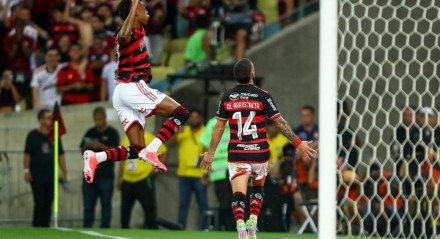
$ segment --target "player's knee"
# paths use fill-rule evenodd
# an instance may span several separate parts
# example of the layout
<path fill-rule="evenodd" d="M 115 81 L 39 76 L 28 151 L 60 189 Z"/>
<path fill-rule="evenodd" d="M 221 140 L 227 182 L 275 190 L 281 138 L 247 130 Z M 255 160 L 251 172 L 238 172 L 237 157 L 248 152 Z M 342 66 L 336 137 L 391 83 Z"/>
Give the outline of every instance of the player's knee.
<path fill-rule="evenodd" d="M 190 114 L 189 110 L 182 106 L 180 106 L 176 108 L 173 113 L 172 116 L 175 120 L 179 120 L 175 123 L 179 122 L 180 124 L 180 126 L 185 124 L 188 119 Z"/>

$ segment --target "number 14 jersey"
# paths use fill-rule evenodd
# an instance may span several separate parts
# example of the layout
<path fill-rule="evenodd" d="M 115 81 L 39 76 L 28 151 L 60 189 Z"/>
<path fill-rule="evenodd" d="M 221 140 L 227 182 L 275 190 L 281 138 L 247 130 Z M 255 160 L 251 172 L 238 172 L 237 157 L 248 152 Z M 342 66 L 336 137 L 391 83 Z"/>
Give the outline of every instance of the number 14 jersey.
<path fill-rule="evenodd" d="M 263 163 L 268 161 L 270 157 L 269 145 L 266 134 L 266 117 L 273 120 L 281 116 L 271 95 L 266 91 L 259 88 L 254 85 L 244 85 L 240 84 L 229 90 L 223 95 L 218 108 L 216 116 L 218 120 L 228 121 L 230 125 L 230 139 L 228 149 L 228 162 L 259 163 Z"/>

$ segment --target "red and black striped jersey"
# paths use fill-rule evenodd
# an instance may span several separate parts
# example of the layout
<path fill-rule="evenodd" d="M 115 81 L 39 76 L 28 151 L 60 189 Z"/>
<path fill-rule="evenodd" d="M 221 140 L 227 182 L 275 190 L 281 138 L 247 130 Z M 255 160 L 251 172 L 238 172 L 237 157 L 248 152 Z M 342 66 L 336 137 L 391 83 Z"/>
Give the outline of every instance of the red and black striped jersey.
<path fill-rule="evenodd" d="M 120 44 L 118 38 L 116 43 L 117 51 L 118 63 L 118 67 L 116 71 L 116 80 L 120 82 L 126 83 L 130 82 L 134 80 L 134 78 L 142 79 L 146 78 L 149 79 L 147 84 L 151 78 L 151 72 L 149 54 L 147 49 L 146 34 L 145 29 L 133 29 L 130 40 L 127 44 Z"/>
<path fill-rule="evenodd" d="M 253 85 L 238 85 L 231 89 L 224 94 L 220 102 L 217 113 L 217 119 L 221 120 L 228 121 L 230 125 L 230 139 L 228 149 L 228 161 L 233 162 L 264 162 L 268 161 L 270 157 L 269 144 L 267 139 L 265 118 L 275 119 L 281 116 L 271 95 L 267 92 Z"/>

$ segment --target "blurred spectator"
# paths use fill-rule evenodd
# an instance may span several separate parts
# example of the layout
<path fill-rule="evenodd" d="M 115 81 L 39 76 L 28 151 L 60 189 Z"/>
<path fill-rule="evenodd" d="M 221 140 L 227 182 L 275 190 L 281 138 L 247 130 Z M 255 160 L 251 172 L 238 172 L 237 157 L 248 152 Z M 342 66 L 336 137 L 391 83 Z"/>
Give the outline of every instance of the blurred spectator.
<path fill-rule="evenodd" d="M 0 80 L 0 113 L 3 113 L 14 112 L 16 104 L 18 103 L 20 99 L 20 95 L 13 83 L 13 77 L 14 79 L 13 72 L 10 70 L 7 70 L 3 71 L 2 76 Z"/>
<path fill-rule="evenodd" d="M 175 20 L 172 25 L 174 25 L 176 38 L 183 38 L 187 36 L 187 31 L 189 23 L 187 19 L 183 16 L 186 9 L 190 4 L 190 1 L 198 1 L 196 0 L 177 0 L 177 12 Z"/>
<path fill-rule="evenodd" d="M 235 221 L 230 207 L 232 200 L 232 190 L 227 171 L 228 167 L 228 146 L 230 137 L 229 128 L 229 124 L 226 124 L 221 140 L 216 150 L 211 167 L 211 171 L 209 174 L 209 180 L 214 183 L 216 197 L 219 205 L 219 213 L 218 218 L 219 230 L 234 231 L 235 229 Z M 199 142 L 205 149 L 209 148 L 211 140 L 212 132 L 218 119 L 214 118 L 209 120 L 204 131 L 200 137 Z"/>
<path fill-rule="evenodd" d="M 156 221 L 157 217 L 157 208 L 155 186 L 154 168 L 149 164 L 136 159 L 122 161 L 119 168 L 119 172 L 117 178 L 117 186 L 120 191 L 121 189 L 121 228 L 129 228 L 132 209 L 136 200 L 140 203 L 144 213 L 144 219 L 143 228 L 154 229 L 159 228 Z M 165 145 L 161 145 L 158 151 L 160 161 L 165 162 L 168 158 L 168 150 Z M 145 143 L 148 144 L 153 140 L 155 136 L 149 132 L 144 132 Z M 127 136 L 125 136 L 120 144 L 123 146 L 129 146 L 130 144 Z"/>
<path fill-rule="evenodd" d="M 307 105 L 302 107 L 301 112 L 301 125 L 297 127 L 294 129 L 294 133 L 298 135 L 303 141 L 318 141 L 319 135 L 319 130 L 318 126 L 315 122 L 315 110 L 313 106 L 312 106 Z"/>
<path fill-rule="evenodd" d="M 87 60 L 83 57 L 81 45 L 77 44 L 72 44 L 69 50 L 70 62 L 60 70 L 58 74 L 58 79 L 57 84 L 58 90 L 62 95 L 62 101 L 63 105 L 87 103 L 91 102 L 94 97 L 100 97 L 96 90 L 95 92 L 96 87 L 94 86 L 98 85 L 100 80 L 95 77 L 92 69 L 89 65 Z"/>
<path fill-rule="evenodd" d="M 68 35 L 67 34 L 65 35 L 60 36 L 60 38 L 56 43 L 55 48 L 57 48 L 59 52 L 60 56 L 60 63 L 65 63 L 69 61 L 69 50 L 72 43 Z"/>
<path fill-rule="evenodd" d="M 160 65 L 162 58 L 162 53 L 164 49 L 164 40 L 163 31 L 165 26 L 166 14 L 166 4 L 165 0 L 151 0 L 153 1 L 148 1 L 146 7 L 150 16 L 149 21 L 147 26 L 148 30 L 148 38 L 150 42 L 151 48 L 151 56 L 152 58 L 151 63 L 154 65 Z"/>
<path fill-rule="evenodd" d="M 177 174 L 179 177 L 179 202 L 178 223 L 182 225 L 185 229 L 191 200 L 192 193 L 195 193 L 199 208 L 200 224 L 200 229 L 207 229 L 207 224 L 204 217 L 205 213 L 208 208 L 207 193 L 207 179 L 202 170 L 198 166 L 199 157 L 203 152 L 203 146 L 199 143 L 200 137 L 204 130 L 202 114 L 198 111 L 192 111 L 188 120 L 188 125 L 182 127 L 180 131 L 176 135 L 174 139 L 178 146 L 178 152 L 179 158 Z"/>
<path fill-rule="evenodd" d="M 30 65 L 30 57 L 35 49 L 35 45 L 33 39 L 29 37 L 24 35 L 24 30 L 25 24 L 22 20 L 17 20 L 14 26 L 15 34 L 6 36 L 4 40 L 4 50 L 9 60 L 7 62 L 7 68 L 11 70 L 15 73 L 15 80 L 14 84 L 18 87 L 21 94 L 25 97 L 28 107 L 32 106 L 31 105 L 31 98 L 30 83 L 32 75 Z"/>
<path fill-rule="evenodd" d="M 289 143 L 289 141 L 285 136 L 280 133 L 278 128 L 274 125 L 272 121 L 270 121 L 270 120 L 266 122 L 266 133 L 268 138 L 270 153 L 270 172 L 271 176 L 275 178 L 279 178 L 279 168 L 283 158 L 282 150 L 285 145 Z"/>
<path fill-rule="evenodd" d="M 52 121 L 52 112 L 46 109 L 38 111 L 39 128 L 29 132 L 26 138 L 23 163 L 24 167 L 24 178 L 26 182 L 30 183 L 33 195 L 34 205 L 33 218 L 32 223 L 33 227 L 49 227 L 50 223 L 54 193 L 54 162 L 53 158 L 54 152 L 54 145 L 49 139 L 49 134 Z M 63 147 L 61 141 L 59 144 L 59 152 L 60 180 L 64 182 L 67 178 L 67 173 Z"/>
<path fill-rule="evenodd" d="M 295 158 L 295 151 L 296 149 L 294 145 L 289 143 L 283 147 L 282 152 L 283 159 L 280 165 L 280 173 L 281 195 L 283 201 L 286 205 L 286 217 L 282 221 L 283 228 L 286 232 L 290 231 L 291 221 L 291 213 L 295 207 L 296 212 L 300 213 L 300 208 L 296 208 L 294 202 L 293 197 L 294 193 L 298 190 L 297 177 L 295 171 L 293 167 Z"/>
<path fill-rule="evenodd" d="M 254 12 L 251 8 L 247 0 L 223 0 L 223 5 L 217 10 L 217 14 L 223 22 L 225 28 L 225 32 L 226 36 L 230 38 L 235 39 L 236 43 L 235 50 L 235 58 L 238 59 L 244 57 L 245 53 L 248 43 L 253 25 L 253 16 Z"/>
<path fill-rule="evenodd" d="M 90 67 L 92 68 L 94 75 L 97 78 L 101 77 L 102 73 L 103 66 L 107 63 L 109 62 L 109 57 L 112 47 L 108 42 L 107 40 L 104 32 L 95 32 L 93 41 L 93 45 L 89 48 L 88 56 L 89 56 Z"/>
<path fill-rule="evenodd" d="M 88 228 L 93 227 L 93 223 L 95 219 L 95 208 L 98 197 L 101 199 L 101 228 L 109 228 L 111 222 L 112 200 L 114 180 L 114 163 L 110 162 L 105 162 L 100 164 L 100 166 L 96 171 L 93 183 L 87 183 L 84 179 L 82 184 L 84 205 L 84 222 L 83 227 Z M 116 146 L 119 145 L 119 135 L 117 130 L 107 124 L 106 117 L 106 113 L 104 107 L 98 107 L 94 109 L 93 116 L 95 126 L 87 130 L 81 142 L 80 147 L 83 153 L 86 150 L 103 151 Z"/>
<path fill-rule="evenodd" d="M 60 57 L 57 49 L 50 49 L 46 51 L 45 60 L 45 64 L 39 67 L 34 70 L 31 85 L 32 89 L 33 103 L 33 107 L 36 109 L 41 109 L 43 108 L 50 109 L 54 108 L 55 102 L 61 103 L 61 96 L 57 90 L 57 86 L 58 72 L 64 65 L 59 63 Z"/>
<path fill-rule="evenodd" d="M 109 33 L 114 34 L 118 28 L 120 24 L 120 21 L 119 23 L 118 18 L 114 17 L 113 12 L 111 5 L 110 6 L 106 0 L 105 3 L 103 3 L 99 4 L 96 8 L 96 14 L 104 18 L 104 22 L 105 30 L 111 32 Z"/>
<path fill-rule="evenodd" d="M 115 73 L 116 70 L 118 65 L 116 55 L 116 51 L 113 47 L 110 52 L 110 60 L 108 63 L 104 65 L 101 76 L 102 80 L 100 97 L 101 101 L 105 101 L 107 100 L 111 102 L 112 100 L 114 90 L 116 86 Z"/>
<path fill-rule="evenodd" d="M 56 4 L 53 12 L 53 16 L 54 22 L 51 27 L 51 39 L 53 40 L 48 43 L 49 48 L 54 42 L 56 44 L 60 39 L 64 35 L 68 35 L 71 42 L 76 43 L 80 43 L 85 47 L 84 50 L 86 50 L 92 45 L 93 33 L 92 27 L 90 23 L 84 21 L 79 18 L 75 18 L 71 16 L 70 8 L 73 0 L 66 0 L 66 4 Z"/>
<path fill-rule="evenodd" d="M 207 61 L 211 59 L 211 54 L 209 38 L 209 33 L 207 29 L 209 25 L 208 19 L 204 17 L 199 17 L 194 21 L 197 26 L 193 34 L 189 38 L 186 45 L 185 52 L 185 59 L 188 67 L 196 66 L 199 64 L 203 64 Z"/>
<path fill-rule="evenodd" d="M 53 21 L 50 28 L 50 35 L 52 40 L 56 43 L 59 41 L 62 36 L 67 35 L 69 38 L 71 42 L 77 42 L 79 39 L 79 35 L 78 28 L 74 25 L 70 23 L 68 23 L 66 18 L 69 17 L 69 6 L 66 4 L 62 3 L 58 3 L 54 5 L 54 8 L 52 13 L 52 17 Z M 50 47 L 50 42 L 49 45 Z"/>
<path fill-rule="evenodd" d="M 45 31 L 49 31 L 50 22 L 52 18 L 52 12 L 54 5 L 55 1 L 39 0 L 33 0 L 31 5 L 32 19 L 38 26 L 42 27 Z"/>
<path fill-rule="evenodd" d="M 83 21 L 87 22 L 91 22 L 93 28 L 92 18 L 94 15 L 94 9 L 86 6 L 82 8 L 79 14 L 80 19 Z"/>
<path fill-rule="evenodd" d="M 365 200 L 364 198 L 363 208 L 364 228 L 368 235 L 375 232 L 381 236 L 385 236 L 388 230 L 394 234 L 399 225 L 399 217 L 403 215 L 403 201 L 401 196 L 398 196 L 399 192 L 394 191 L 397 185 L 393 182 L 388 181 L 392 177 L 392 173 L 385 170 L 382 171 L 378 162 L 374 162 L 368 169 L 366 178 L 363 184 Z M 389 187 L 392 190 L 388 190 Z"/>
<path fill-rule="evenodd" d="M 196 30 L 200 28 L 200 24 L 197 19 L 205 19 L 203 20 L 207 22 L 204 24 L 209 24 L 209 2 L 206 0 L 190 0 L 188 5 L 186 6 L 182 4 L 178 6 L 180 7 L 179 11 L 180 13 L 188 22 L 188 27 L 186 31 L 186 36 L 188 37 L 192 35 Z"/>

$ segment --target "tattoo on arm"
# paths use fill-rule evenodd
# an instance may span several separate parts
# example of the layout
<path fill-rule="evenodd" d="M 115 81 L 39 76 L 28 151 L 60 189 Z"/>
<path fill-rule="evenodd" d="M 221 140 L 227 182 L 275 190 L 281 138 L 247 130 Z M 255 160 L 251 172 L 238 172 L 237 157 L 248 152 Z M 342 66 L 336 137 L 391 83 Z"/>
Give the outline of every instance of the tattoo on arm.
<path fill-rule="evenodd" d="M 287 137 L 290 142 L 293 142 L 295 138 L 297 138 L 296 133 L 295 135 L 289 124 L 282 116 L 281 116 L 274 120 L 274 122 L 275 124 L 283 135 Z"/>

